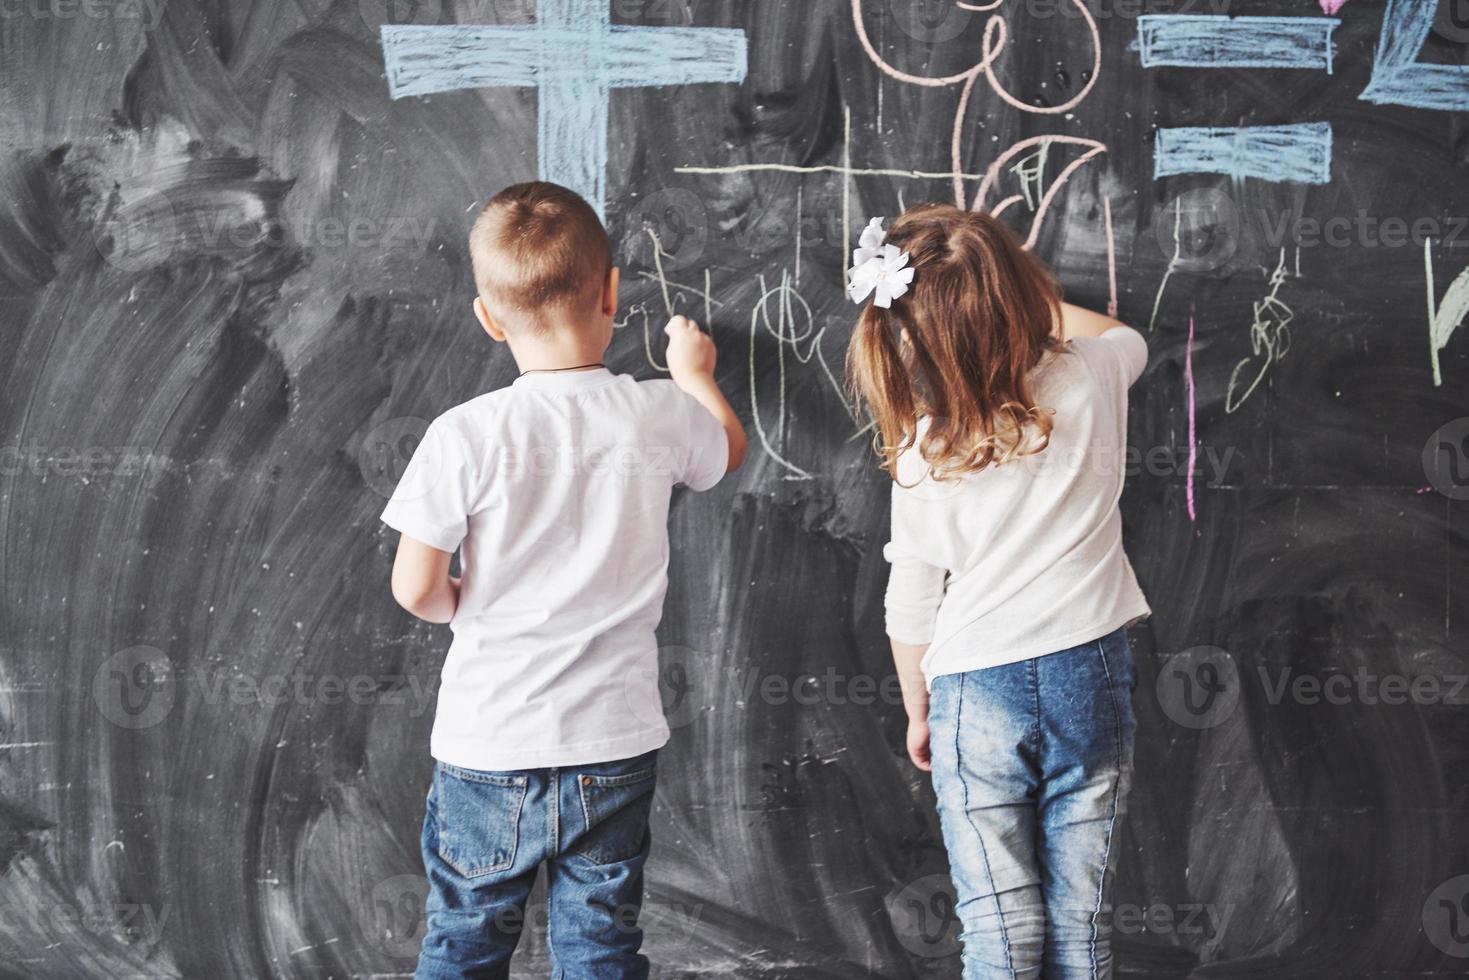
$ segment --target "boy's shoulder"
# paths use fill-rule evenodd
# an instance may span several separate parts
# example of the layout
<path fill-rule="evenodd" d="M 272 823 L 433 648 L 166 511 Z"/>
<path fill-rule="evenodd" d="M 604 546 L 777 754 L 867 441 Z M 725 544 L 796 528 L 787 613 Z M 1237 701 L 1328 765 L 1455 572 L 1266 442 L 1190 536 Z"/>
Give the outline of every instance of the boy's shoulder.
<path fill-rule="evenodd" d="M 679 403 L 687 396 L 672 379 L 660 378 L 641 381 L 633 381 L 641 394 L 653 401 L 672 403 Z"/>
<path fill-rule="evenodd" d="M 695 411 L 699 410 L 697 401 L 668 377 L 641 381 L 629 381 L 630 385 L 635 387 L 643 416 L 651 422 L 656 421 L 660 428 L 670 426 L 681 428 L 688 426 Z"/>
<path fill-rule="evenodd" d="M 507 387 L 484 393 L 452 407 L 443 412 L 432 421 L 431 428 L 463 434 L 467 434 L 481 428 L 504 413 L 512 401 L 511 388 Z"/>
<path fill-rule="evenodd" d="M 432 427 L 443 430 L 450 430 L 463 434 L 471 434 L 514 412 L 524 393 L 512 384 L 477 396 L 446 410 L 433 420 Z M 610 390 L 632 395 L 634 401 L 653 411 L 680 411 L 690 398 L 670 378 L 638 380 L 629 375 L 614 375 L 613 383 L 605 387 Z"/>

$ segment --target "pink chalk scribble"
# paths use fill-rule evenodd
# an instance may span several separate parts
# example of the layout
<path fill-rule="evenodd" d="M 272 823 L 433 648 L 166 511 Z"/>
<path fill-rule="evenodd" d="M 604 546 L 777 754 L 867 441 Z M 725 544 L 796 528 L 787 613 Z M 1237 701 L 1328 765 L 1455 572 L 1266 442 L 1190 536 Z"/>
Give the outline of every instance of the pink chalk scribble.
<path fill-rule="evenodd" d="M 1341 10 L 1347 0 L 1319 0 L 1319 4 L 1324 14 L 1328 16 L 1333 16 Z"/>
<path fill-rule="evenodd" d="M 1050 115 L 1069 113 L 1086 99 L 1101 75 L 1101 45 L 1098 25 L 1085 0 L 1071 0 L 1089 35 L 1093 56 L 1087 81 L 1073 97 L 1055 106 L 1038 106 L 1025 103 L 1008 91 L 996 76 L 995 65 L 1009 38 L 1009 26 L 1003 15 L 994 14 L 986 21 L 979 62 L 962 72 L 946 76 L 920 76 L 902 71 L 881 58 L 866 30 L 860 0 L 851 0 L 852 16 L 857 36 L 866 54 L 879 70 L 902 82 L 927 87 L 963 86 L 956 110 L 950 148 L 955 205 L 978 211 L 983 209 L 1005 163 L 1028 148 L 1053 144 L 1070 144 L 1085 147 L 1086 151 L 1060 173 L 1036 204 L 1026 247 L 1033 247 L 1053 199 L 1072 174 L 1085 163 L 1108 150 L 1099 141 L 1058 135 L 1032 137 L 1015 143 L 990 165 L 973 202 L 966 201 L 962 162 L 964 120 L 976 84 L 982 76 L 996 96 L 1019 111 L 1033 114 Z M 984 3 L 961 3 L 956 4 L 966 10 L 989 11 L 1000 7 L 1000 0 Z M 1013 195 L 997 203 L 992 213 L 999 214 L 1022 198 Z"/>

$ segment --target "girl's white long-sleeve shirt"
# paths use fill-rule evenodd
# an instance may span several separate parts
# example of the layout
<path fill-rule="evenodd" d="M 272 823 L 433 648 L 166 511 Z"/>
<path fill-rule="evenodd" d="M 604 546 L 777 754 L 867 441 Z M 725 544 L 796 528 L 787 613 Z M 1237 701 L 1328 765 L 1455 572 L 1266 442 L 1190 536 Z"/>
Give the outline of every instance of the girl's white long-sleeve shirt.
<path fill-rule="evenodd" d="M 1147 365 L 1147 345 L 1132 328 L 1114 327 L 1098 337 L 1073 339 L 1064 351 L 1047 355 L 1032 380 L 1037 404 L 1054 410 L 1051 440 L 1044 452 L 946 481 L 935 480 L 916 448 L 900 456 L 892 490 L 891 537 L 883 552 L 892 565 L 886 597 L 887 632 L 895 640 L 914 645 L 931 644 L 921 664 L 926 678 L 1014 662 L 1080 645 L 1150 614 L 1123 547 L 1119 501 L 1126 472 L 1127 391 Z"/>

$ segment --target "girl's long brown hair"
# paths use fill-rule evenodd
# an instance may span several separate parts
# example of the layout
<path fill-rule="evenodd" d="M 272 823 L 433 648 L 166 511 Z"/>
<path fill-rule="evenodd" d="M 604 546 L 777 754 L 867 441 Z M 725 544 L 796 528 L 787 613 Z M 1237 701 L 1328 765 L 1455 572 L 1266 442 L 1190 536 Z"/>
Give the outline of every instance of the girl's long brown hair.
<path fill-rule="evenodd" d="M 1023 248 L 1009 228 L 988 215 L 941 204 L 925 204 L 909 209 L 895 221 L 884 241 L 908 252 L 915 275 L 909 291 L 885 310 L 869 303 L 860 316 L 846 356 L 849 382 L 876 422 L 875 447 L 887 472 L 897 478 L 897 456 L 915 445 L 937 479 L 956 476 L 1044 450 L 1052 429 L 1051 413 L 1035 403 L 1030 376 L 1045 354 L 1062 348 L 1053 332 L 1060 315 L 1060 289 L 1047 267 Z M 928 421 L 921 440 L 917 437 L 920 418 Z"/>

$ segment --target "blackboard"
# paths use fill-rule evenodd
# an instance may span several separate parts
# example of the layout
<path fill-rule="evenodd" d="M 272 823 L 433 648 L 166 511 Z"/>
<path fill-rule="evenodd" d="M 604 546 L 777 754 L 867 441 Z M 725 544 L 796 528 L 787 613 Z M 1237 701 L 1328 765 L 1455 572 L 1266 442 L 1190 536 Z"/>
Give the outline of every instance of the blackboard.
<path fill-rule="evenodd" d="M 931 199 L 998 209 L 1056 269 L 1072 300 L 1116 312 L 1147 334 L 1152 360 L 1131 401 L 1131 470 L 1123 504 L 1127 546 L 1156 615 L 1133 633 L 1139 663 L 1137 776 L 1116 879 L 1121 973 L 1148 978 L 1462 976 L 1469 965 L 1469 846 L 1466 842 L 1469 340 L 1454 331 L 1469 302 L 1468 15 L 1430 0 L 1275 2 L 1084 0 L 601 0 L 237 3 L 34 0 L 2 16 L 0 442 L 3 977 L 384 977 L 411 973 L 424 883 L 417 853 L 435 678 L 449 636 L 398 611 L 386 588 L 395 537 L 376 517 L 426 419 L 513 378 L 513 363 L 474 327 L 464 237 L 479 204 L 503 185 L 545 174 L 576 182 L 602 205 L 626 276 L 612 367 L 645 378 L 659 377 L 659 330 L 671 309 L 707 322 L 720 348 L 720 376 L 752 434 L 751 462 L 712 494 L 676 497 L 662 670 L 673 727 L 654 814 L 647 948 L 663 977 L 957 977 L 955 930 L 929 782 L 906 762 L 881 620 L 887 491 L 840 375 L 855 309 L 842 297 L 847 252 L 866 219 Z M 556 26 L 585 38 L 527 42 L 518 61 L 474 30 Z M 545 975 L 535 915 L 518 975 Z"/>

